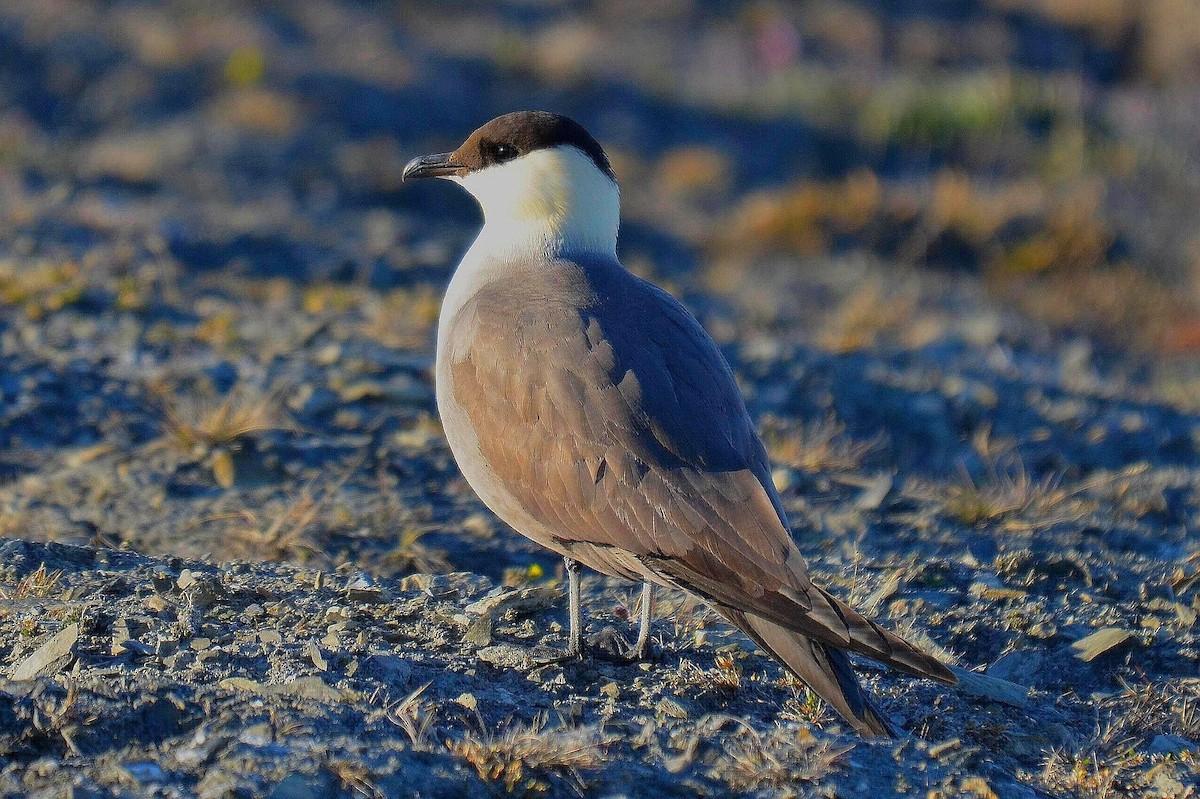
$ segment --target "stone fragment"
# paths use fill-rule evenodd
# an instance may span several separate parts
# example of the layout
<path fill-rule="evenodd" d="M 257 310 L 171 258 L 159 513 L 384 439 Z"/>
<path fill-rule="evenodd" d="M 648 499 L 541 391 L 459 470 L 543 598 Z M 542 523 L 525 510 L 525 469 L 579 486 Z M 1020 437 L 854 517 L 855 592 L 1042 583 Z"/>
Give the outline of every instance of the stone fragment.
<path fill-rule="evenodd" d="M 475 615 L 491 615 L 498 618 L 508 613 L 525 614 L 533 613 L 553 605 L 561 596 L 561 591 L 557 586 L 539 585 L 519 588 L 501 587 L 494 589 L 483 598 L 466 606 L 465 612 Z"/>
<path fill-rule="evenodd" d="M 532 658 L 528 651 L 511 645 L 500 644 L 481 648 L 475 653 L 479 660 L 500 669 L 513 669 L 521 671 L 526 671 L 532 666 Z"/>
<path fill-rule="evenodd" d="M 197 583 L 197 575 L 190 569 L 185 568 L 181 571 L 176 583 L 177 588 L 181 591 L 185 591 Z"/>
<path fill-rule="evenodd" d="M 309 641 L 304 648 L 304 653 L 318 670 L 323 672 L 328 671 L 328 664 L 319 647 L 315 642 Z"/>
<path fill-rule="evenodd" d="M 1085 662 L 1090 662 L 1101 655 L 1111 651 L 1127 643 L 1133 638 L 1133 634 L 1128 630 L 1110 627 L 1099 630 L 1071 644 L 1075 657 Z"/>
<path fill-rule="evenodd" d="M 1014 651 L 1004 655 L 986 669 L 987 676 L 1026 686 L 1034 685 L 1043 662 L 1043 658 L 1041 654 L 1035 651 Z"/>
<path fill-rule="evenodd" d="M 491 581 L 486 577 L 466 572 L 456 572 L 448 574 L 415 574 L 404 577 L 399 584 L 402 591 L 419 591 L 434 597 L 460 596 L 468 599 L 491 588 Z"/>
<path fill-rule="evenodd" d="M 1177 755 L 1185 751 L 1198 752 L 1200 748 L 1194 743 L 1180 736 L 1168 734 L 1156 734 L 1148 746 L 1148 752 L 1153 755 Z"/>
<path fill-rule="evenodd" d="M 476 617 L 470 624 L 463 638 L 465 644 L 475 647 L 482 647 L 491 645 L 493 629 L 493 618 L 490 613 Z"/>
<path fill-rule="evenodd" d="M 59 673 L 67 668 L 75 658 L 75 647 L 79 637 L 79 625 L 74 623 L 65 627 L 49 639 L 36 650 L 25 657 L 11 668 L 9 678 L 14 681 L 30 680 Z"/>
<path fill-rule="evenodd" d="M 854 504 L 857 509 L 865 511 L 878 509 L 890 493 L 893 486 L 893 480 L 892 475 L 886 472 L 881 472 L 870 480 L 859 495 L 855 498 Z"/>
<path fill-rule="evenodd" d="M 1028 704 L 1029 689 L 1011 682 L 957 667 L 951 666 L 951 670 L 959 678 L 958 689 L 967 694 L 1024 709 Z"/>

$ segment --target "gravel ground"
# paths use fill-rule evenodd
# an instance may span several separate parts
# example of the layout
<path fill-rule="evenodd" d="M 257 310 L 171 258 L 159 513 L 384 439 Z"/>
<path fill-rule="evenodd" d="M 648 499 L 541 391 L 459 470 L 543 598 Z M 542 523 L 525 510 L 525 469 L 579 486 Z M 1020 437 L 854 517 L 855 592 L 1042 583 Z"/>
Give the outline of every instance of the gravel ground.
<path fill-rule="evenodd" d="M 938 102 L 869 119 L 926 73 L 899 19 L 869 5 L 839 7 L 898 36 L 875 71 L 843 63 L 874 40 L 841 36 L 813 10 L 796 21 L 806 49 L 750 108 L 736 74 L 686 70 L 670 85 L 639 37 L 647 24 L 672 58 L 737 53 L 745 30 L 779 34 L 767 5 L 722 17 L 690 4 L 678 17 L 599 4 L 594 10 L 282 2 L 277 8 L 13 2 L 0 18 L 0 796 L 678 796 L 1189 797 L 1200 787 L 1200 546 L 1200 361 L 1195 356 L 1194 277 L 1178 257 L 1199 204 L 1186 151 L 1197 134 L 1186 87 L 1129 89 L 1110 41 L 999 2 L 922 22 L 946 68 L 1003 67 L 1017 86 L 1003 121 L 984 116 L 957 71 L 929 78 Z M 535 105 L 577 115 L 611 145 L 627 208 L 621 257 L 683 298 L 725 349 L 765 438 L 797 540 L 821 583 L 956 667 L 964 682 L 953 689 L 861 667 L 886 712 L 911 735 L 895 742 L 861 742 L 751 644 L 689 598 L 661 592 L 652 662 L 541 664 L 545 648 L 565 644 L 561 565 L 491 517 L 458 475 L 435 418 L 430 353 L 441 288 L 478 222 L 469 201 L 449 186 L 399 186 L 398 173 L 408 156 L 445 149 L 495 113 Z M 584 582 L 589 630 L 633 634 L 637 586 L 591 577 Z M 824 74 L 850 75 L 859 94 L 787 94 L 786 79 L 818 86 Z M 1006 31 L 1012 47 L 993 64 L 975 30 Z"/>

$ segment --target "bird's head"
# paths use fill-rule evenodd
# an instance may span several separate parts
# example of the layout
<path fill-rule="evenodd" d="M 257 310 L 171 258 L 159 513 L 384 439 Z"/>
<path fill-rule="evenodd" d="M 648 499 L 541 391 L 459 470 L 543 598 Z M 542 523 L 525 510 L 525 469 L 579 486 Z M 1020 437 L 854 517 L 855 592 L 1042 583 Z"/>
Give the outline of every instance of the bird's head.
<path fill-rule="evenodd" d="M 432 177 L 445 178 L 459 183 L 479 202 L 484 215 L 484 233 L 500 246 L 541 248 L 563 252 L 615 253 L 619 213 L 619 192 L 609 160 L 598 143 L 582 126 L 566 117 L 546 112 L 520 111 L 497 117 L 475 131 L 453 152 L 418 157 L 409 162 L 402 173 L 405 180 Z"/>

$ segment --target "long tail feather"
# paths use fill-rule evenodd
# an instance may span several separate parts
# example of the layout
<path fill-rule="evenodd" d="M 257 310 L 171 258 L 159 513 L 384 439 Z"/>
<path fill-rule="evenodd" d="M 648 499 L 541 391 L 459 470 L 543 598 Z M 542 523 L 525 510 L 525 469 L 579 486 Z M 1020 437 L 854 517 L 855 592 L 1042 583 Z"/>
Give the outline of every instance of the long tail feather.
<path fill-rule="evenodd" d="M 727 608 L 720 608 L 723 615 L 765 649 L 819 696 L 863 737 L 895 737 L 897 730 L 883 715 L 859 681 L 844 651 L 831 647 L 785 628 L 766 619 Z"/>

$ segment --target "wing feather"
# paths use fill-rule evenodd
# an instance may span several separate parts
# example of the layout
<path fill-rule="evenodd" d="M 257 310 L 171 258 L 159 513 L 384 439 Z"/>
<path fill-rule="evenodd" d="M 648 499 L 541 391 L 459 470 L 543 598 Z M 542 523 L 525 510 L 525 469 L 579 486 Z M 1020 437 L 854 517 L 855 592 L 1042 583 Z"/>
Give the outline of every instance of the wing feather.
<path fill-rule="evenodd" d="M 934 670 L 922 654 L 813 585 L 792 539 L 770 476 L 769 464 L 732 374 L 712 339 L 675 299 L 616 265 L 581 265 L 563 261 L 551 269 L 558 290 L 539 289 L 543 274 L 527 274 L 486 285 L 458 314 L 470 324 L 471 345 L 457 348 L 451 367 L 454 392 L 474 430 L 480 453 L 505 491 L 533 521 L 556 534 L 555 543 L 595 569 L 627 575 L 632 562 L 663 582 L 688 587 L 727 607 L 768 619 L 784 628 L 924 674 Z M 537 539 L 536 530 L 518 530 Z"/>

